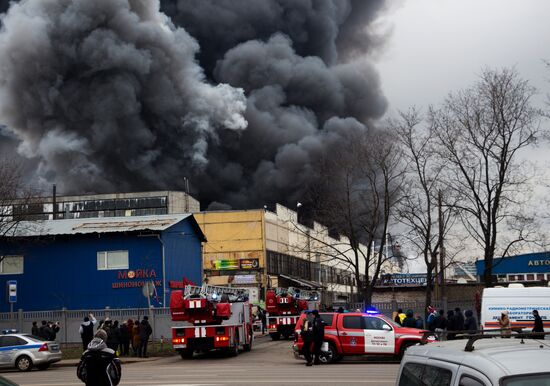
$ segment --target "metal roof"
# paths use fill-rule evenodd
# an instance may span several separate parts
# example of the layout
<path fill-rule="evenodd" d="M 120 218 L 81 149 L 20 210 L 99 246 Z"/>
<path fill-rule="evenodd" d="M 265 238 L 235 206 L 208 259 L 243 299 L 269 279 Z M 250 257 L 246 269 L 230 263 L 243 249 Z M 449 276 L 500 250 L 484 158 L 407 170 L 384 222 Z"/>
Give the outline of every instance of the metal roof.
<path fill-rule="evenodd" d="M 128 217 L 81 218 L 77 219 L 44 220 L 40 221 L 23 221 L 18 223 L 16 232 L 14 236 L 19 237 L 29 237 L 55 235 L 68 235 L 98 233 L 110 233 L 140 231 L 146 230 L 153 231 L 162 231 L 192 216 L 191 214 L 174 214 L 172 215 L 138 216 Z"/>

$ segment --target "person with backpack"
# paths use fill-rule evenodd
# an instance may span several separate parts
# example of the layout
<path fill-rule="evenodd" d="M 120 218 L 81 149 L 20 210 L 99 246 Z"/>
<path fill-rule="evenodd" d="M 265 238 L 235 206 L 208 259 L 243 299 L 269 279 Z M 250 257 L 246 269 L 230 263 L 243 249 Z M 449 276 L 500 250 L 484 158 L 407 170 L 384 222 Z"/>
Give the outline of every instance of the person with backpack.
<path fill-rule="evenodd" d="M 83 351 L 87 350 L 88 345 L 92 340 L 94 336 L 94 327 L 97 322 L 94 316 L 90 312 L 89 316 L 84 317 L 84 322 L 80 325 L 79 330 L 83 346 Z"/>
<path fill-rule="evenodd" d="M 82 355 L 77 368 L 77 377 L 87 386 L 115 386 L 119 384 L 122 376 L 121 365 L 113 350 L 107 347 L 106 343 L 107 337 L 107 333 L 101 329 L 96 332 L 95 336 L 89 344 L 86 351 Z"/>

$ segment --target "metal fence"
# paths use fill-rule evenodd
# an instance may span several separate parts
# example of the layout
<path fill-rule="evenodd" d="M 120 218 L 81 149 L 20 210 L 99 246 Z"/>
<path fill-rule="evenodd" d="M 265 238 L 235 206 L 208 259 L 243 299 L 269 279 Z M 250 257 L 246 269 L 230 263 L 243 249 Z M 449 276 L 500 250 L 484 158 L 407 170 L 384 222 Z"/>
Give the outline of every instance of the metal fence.
<path fill-rule="evenodd" d="M 16 328 L 19 332 L 30 333 L 32 328 L 32 322 L 36 321 L 39 327 L 42 321 L 60 322 L 60 330 L 57 334 L 56 340 L 61 343 L 72 343 L 81 342 L 81 338 L 79 334 L 79 328 L 84 318 L 91 312 L 98 321 L 103 320 L 108 317 L 113 320 L 117 320 L 121 323 L 126 320 L 130 319 L 134 320 L 138 319 L 141 320 L 146 314 L 149 318 L 149 321 L 153 329 L 152 340 L 159 340 L 162 336 L 171 340 L 171 328 L 172 322 L 169 308 L 136 308 L 132 309 L 112 309 L 90 310 L 67 310 L 45 311 L 34 311 L 26 312 L 22 310 L 13 313 L 0 313 L 0 330 Z"/>
<path fill-rule="evenodd" d="M 30 333 L 34 320 L 40 325 L 42 320 L 55 322 L 59 320 L 61 328 L 56 340 L 61 343 L 75 343 L 80 342 L 79 328 L 84 319 L 91 311 L 99 322 L 108 317 L 113 320 L 117 320 L 121 323 L 126 320 L 142 319 L 144 315 L 148 315 L 153 331 L 152 340 L 158 340 L 162 337 L 171 340 L 171 330 L 172 322 L 169 308 L 134 308 L 132 309 L 71 310 L 35 311 L 26 312 L 21 309 L 13 313 L 0 313 L 0 330 L 16 328 L 19 332 Z M 407 302 L 392 302 L 379 302 L 371 304 L 380 312 L 390 317 L 399 307 L 405 311 L 411 309 L 415 314 L 419 314 L 424 318 L 424 303 L 419 301 Z M 459 307 L 463 310 L 475 310 L 474 303 L 469 301 L 445 302 L 433 302 L 434 308 L 447 310 Z M 364 303 L 343 304 L 344 307 L 351 310 L 364 309 Z"/>

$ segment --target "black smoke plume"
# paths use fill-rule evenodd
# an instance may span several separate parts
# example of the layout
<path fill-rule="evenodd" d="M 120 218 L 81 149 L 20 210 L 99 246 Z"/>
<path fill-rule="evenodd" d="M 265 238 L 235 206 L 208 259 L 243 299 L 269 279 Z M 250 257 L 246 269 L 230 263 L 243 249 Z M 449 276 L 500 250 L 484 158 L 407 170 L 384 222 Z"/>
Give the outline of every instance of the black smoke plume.
<path fill-rule="evenodd" d="M 104 192 L 183 188 L 183 176 L 190 177 L 194 192 L 204 206 L 244 208 L 276 202 L 289 203 L 299 198 L 305 186 L 315 179 L 314 160 L 328 154 L 352 132 L 366 130 L 365 125 L 384 114 L 386 106 L 377 74 L 367 56 L 381 41 L 369 28 L 384 7 L 383 1 L 351 0 L 161 0 L 161 12 L 157 0 L 27 0 L 12 5 L 2 20 L 3 28 L 0 34 L 0 120 L 19 141 L 18 153 L 37 163 L 36 175 L 43 184 L 56 182 L 64 193 Z"/>

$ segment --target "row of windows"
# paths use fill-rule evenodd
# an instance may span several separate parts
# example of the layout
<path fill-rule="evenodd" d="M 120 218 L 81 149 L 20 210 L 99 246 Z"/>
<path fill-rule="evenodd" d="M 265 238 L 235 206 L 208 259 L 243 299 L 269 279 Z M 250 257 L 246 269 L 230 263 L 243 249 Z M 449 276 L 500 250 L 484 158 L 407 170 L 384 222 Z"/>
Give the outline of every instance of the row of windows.
<path fill-rule="evenodd" d="M 107 270 L 128 269 L 129 265 L 128 251 L 101 251 L 97 253 L 97 270 Z M 0 274 L 24 274 L 24 256 L 15 256 L 11 255 L 9 256 L 3 256 L 0 261 Z"/>
<path fill-rule="evenodd" d="M 550 281 L 550 273 L 531 273 L 527 274 L 501 274 L 497 275 L 497 280 L 501 282 L 525 281 L 541 281 L 546 280 Z"/>
<path fill-rule="evenodd" d="M 320 272 L 318 263 L 308 261 L 294 256 L 268 251 L 267 255 L 268 265 L 267 263 L 268 274 L 276 275 L 280 274 L 289 275 L 293 275 L 307 280 L 318 281 L 325 283 L 329 283 L 345 285 L 355 285 L 355 279 L 351 272 L 338 268 L 321 265 Z"/>

